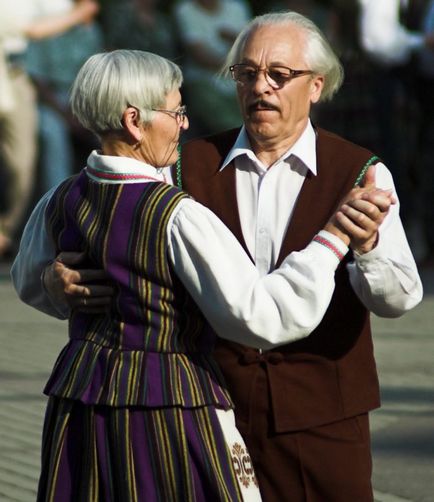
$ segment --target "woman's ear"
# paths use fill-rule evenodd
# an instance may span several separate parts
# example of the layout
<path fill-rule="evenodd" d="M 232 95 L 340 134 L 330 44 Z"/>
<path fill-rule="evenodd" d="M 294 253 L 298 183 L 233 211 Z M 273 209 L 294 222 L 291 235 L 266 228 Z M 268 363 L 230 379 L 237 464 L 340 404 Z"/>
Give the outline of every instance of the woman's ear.
<path fill-rule="evenodd" d="M 140 142 L 142 139 L 143 128 L 140 119 L 140 114 L 138 109 L 134 107 L 130 106 L 123 112 L 122 119 L 122 123 L 124 127 L 125 131 L 127 131 L 132 138 L 134 143 Z"/>

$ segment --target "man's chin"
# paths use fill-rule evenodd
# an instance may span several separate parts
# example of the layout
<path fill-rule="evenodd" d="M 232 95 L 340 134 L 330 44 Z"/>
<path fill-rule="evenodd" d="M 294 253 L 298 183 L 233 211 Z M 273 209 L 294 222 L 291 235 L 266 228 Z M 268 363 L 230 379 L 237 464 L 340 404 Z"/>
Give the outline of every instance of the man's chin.
<path fill-rule="evenodd" d="M 252 118 L 246 125 L 246 129 L 252 136 L 257 137 L 267 137 L 275 135 L 275 128 L 274 124 L 270 123 L 269 121 L 261 120 L 257 118 Z"/>

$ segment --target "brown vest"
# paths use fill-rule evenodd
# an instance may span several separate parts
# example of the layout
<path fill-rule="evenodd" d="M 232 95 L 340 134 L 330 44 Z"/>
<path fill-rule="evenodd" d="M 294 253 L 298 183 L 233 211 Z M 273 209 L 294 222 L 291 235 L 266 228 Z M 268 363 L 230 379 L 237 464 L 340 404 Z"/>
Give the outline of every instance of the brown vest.
<path fill-rule="evenodd" d="M 216 348 L 215 355 L 222 368 L 230 392 L 235 404 L 238 424 L 242 430 L 249 421 L 249 398 L 255 391 L 255 377 L 261 365 L 267 372 L 276 432 L 302 430 L 363 413 L 380 406 L 379 389 L 370 329 L 369 314 L 353 292 L 345 265 L 352 256 L 348 256 L 336 271 L 336 288 L 330 305 L 320 325 L 308 338 L 261 354 L 256 350 L 234 343 L 221 340 Z M 317 129 L 317 176 L 307 174 L 280 252 L 278 266 L 288 253 L 305 248 L 317 232 L 323 228 L 341 199 L 352 187 L 359 173 L 372 153 L 324 130 Z M 220 173 L 219 168 L 236 139 L 239 130 L 233 130 L 217 136 L 191 141 L 182 148 L 182 187 L 220 217 L 247 250 L 242 234 L 236 197 L 235 172 L 233 162 Z M 222 256 L 222 260 L 231 258 Z"/>

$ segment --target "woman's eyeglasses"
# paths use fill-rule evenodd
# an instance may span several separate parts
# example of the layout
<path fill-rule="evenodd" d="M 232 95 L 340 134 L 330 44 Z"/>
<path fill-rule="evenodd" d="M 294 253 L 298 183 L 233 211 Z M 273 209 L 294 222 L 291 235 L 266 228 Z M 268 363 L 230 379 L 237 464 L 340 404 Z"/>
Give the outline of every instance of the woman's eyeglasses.
<path fill-rule="evenodd" d="M 176 119 L 179 124 L 182 124 L 187 116 L 187 108 L 185 104 L 178 109 L 177 110 L 157 109 L 152 109 L 152 111 L 164 113 L 168 114 Z"/>

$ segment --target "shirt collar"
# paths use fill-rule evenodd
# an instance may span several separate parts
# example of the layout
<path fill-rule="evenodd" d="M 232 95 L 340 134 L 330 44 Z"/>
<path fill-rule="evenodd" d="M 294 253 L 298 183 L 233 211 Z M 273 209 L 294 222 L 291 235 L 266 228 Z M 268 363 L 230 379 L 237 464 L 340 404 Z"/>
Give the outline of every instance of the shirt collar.
<path fill-rule="evenodd" d="M 310 120 L 307 125 L 301 136 L 289 150 L 283 154 L 280 160 L 284 160 L 292 154 L 298 157 L 315 176 L 317 173 L 316 143 L 316 134 Z M 234 145 L 228 153 L 219 171 L 221 171 L 231 162 L 236 158 L 245 155 L 256 165 L 264 167 L 260 161 L 259 161 L 251 148 L 245 126 L 243 126 L 240 131 Z"/>
<path fill-rule="evenodd" d="M 92 151 L 87 160 L 86 174 L 93 180 L 104 183 L 139 183 L 157 181 L 165 183 L 170 176 L 170 166 L 161 168 L 157 168 L 133 158 L 120 156 L 114 156 L 102 155 L 98 150 Z"/>

